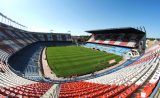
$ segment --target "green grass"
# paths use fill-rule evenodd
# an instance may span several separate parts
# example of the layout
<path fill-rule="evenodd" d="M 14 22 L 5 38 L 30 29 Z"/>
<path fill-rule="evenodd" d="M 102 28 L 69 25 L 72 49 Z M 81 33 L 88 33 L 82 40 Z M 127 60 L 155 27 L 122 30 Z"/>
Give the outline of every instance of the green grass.
<path fill-rule="evenodd" d="M 106 68 L 114 65 L 123 59 L 122 58 L 122 57 L 117 55 L 104 52 L 98 51 L 95 50 L 82 47 L 72 46 L 62 46 L 60 47 L 48 47 L 46 53 L 47 51 L 47 59 L 50 67 L 53 72 L 59 77 L 68 77 L 76 75 L 83 75 L 89 73 Z M 117 61 L 115 63 L 111 64 L 108 63 L 109 60 L 111 60 L 114 59 Z"/>

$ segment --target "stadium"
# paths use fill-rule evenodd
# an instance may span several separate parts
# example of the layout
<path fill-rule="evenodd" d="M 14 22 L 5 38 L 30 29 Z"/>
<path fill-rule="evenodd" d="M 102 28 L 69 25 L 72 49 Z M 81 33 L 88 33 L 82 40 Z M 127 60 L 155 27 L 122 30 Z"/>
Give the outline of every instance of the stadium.
<path fill-rule="evenodd" d="M 0 25 L 0 98 L 160 98 L 160 42 L 157 40 L 151 41 L 147 39 L 147 33 L 144 27 L 135 28 L 133 27 L 129 27 L 109 28 L 88 30 L 84 31 L 90 35 L 86 41 L 80 42 L 73 36 L 69 33 L 38 32 L 25 30 L 25 26 L 20 24 L 9 18 L 2 13 L 0 13 L 1 20 Z"/>

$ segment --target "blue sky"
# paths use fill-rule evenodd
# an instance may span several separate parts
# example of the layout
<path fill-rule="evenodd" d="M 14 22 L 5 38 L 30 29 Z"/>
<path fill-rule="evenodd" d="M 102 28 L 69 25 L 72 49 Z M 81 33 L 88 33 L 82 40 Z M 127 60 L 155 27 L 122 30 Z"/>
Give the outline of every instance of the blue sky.
<path fill-rule="evenodd" d="M 86 35 L 87 33 L 83 31 L 95 29 L 116 28 L 117 27 L 134 27 L 145 26 L 147 31 L 147 37 L 155 37 L 160 38 L 160 0 L 0 0 L 0 12 L 18 22 L 28 27 L 28 30 L 33 31 L 44 31 L 49 32 L 52 28 L 53 32 L 66 32 L 70 30 L 72 35 Z"/>

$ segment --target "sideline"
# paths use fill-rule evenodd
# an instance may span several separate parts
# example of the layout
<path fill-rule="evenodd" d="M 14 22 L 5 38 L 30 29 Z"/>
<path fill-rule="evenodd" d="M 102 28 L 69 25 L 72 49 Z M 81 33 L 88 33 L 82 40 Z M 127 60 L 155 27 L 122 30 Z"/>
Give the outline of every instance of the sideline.
<path fill-rule="evenodd" d="M 44 48 L 42 54 L 42 62 L 41 60 L 44 74 L 45 77 L 52 79 L 59 79 L 56 75 L 50 68 L 47 61 L 46 52 L 46 48 Z"/>

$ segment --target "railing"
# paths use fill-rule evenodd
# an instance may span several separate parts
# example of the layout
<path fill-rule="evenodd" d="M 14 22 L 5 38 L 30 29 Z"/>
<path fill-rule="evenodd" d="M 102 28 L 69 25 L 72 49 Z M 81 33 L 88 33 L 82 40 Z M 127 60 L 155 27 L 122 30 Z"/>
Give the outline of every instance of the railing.
<path fill-rule="evenodd" d="M 10 26 L 14 26 L 13 27 L 25 30 L 27 27 L 11 19 L 4 15 L 0 12 L 0 22 L 4 24 L 6 24 Z M 0 23 L 0 25 L 1 25 L 1 24 Z"/>
<path fill-rule="evenodd" d="M 153 91 L 151 95 L 150 94 L 149 98 L 158 98 L 159 95 L 160 97 L 160 79 L 156 87 Z"/>

